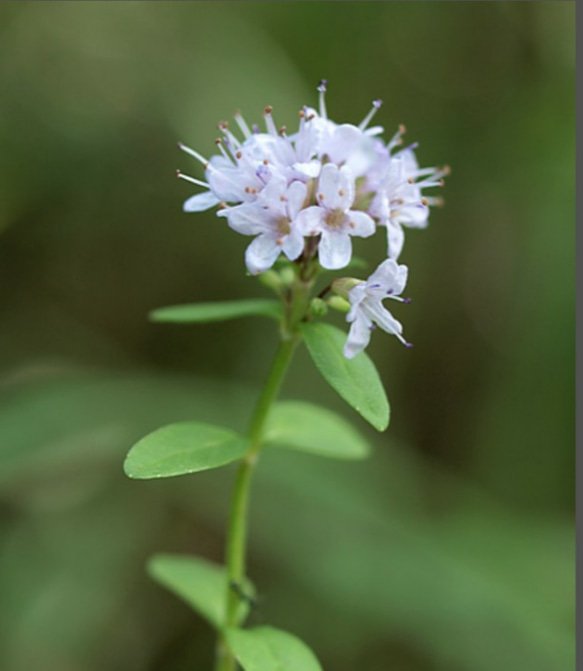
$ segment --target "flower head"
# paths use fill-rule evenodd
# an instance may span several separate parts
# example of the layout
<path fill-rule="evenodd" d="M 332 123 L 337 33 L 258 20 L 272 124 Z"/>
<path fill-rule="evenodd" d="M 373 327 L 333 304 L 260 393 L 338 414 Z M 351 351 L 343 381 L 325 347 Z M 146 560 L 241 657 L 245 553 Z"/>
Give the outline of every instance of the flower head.
<path fill-rule="evenodd" d="M 366 347 L 375 326 L 395 335 L 404 343 L 401 324 L 382 306 L 385 298 L 399 300 L 406 281 L 407 267 L 396 263 L 402 251 L 406 229 L 427 227 L 430 206 L 440 204 L 440 198 L 423 195 L 426 188 L 441 186 L 448 168 L 420 168 L 415 155 L 416 143 L 403 148 L 404 126 L 386 143 L 381 139 L 382 127 L 369 125 L 382 104 L 376 99 L 360 124 L 337 123 L 328 117 L 325 98 L 327 83 L 323 79 L 318 86 L 319 100 L 318 109 L 304 107 L 299 111 L 299 127 L 289 135 L 285 127 L 277 128 L 270 105 L 264 109 L 263 131 L 256 125 L 249 126 L 240 114 L 235 115 L 236 133 L 224 121 L 218 125 L 221 137 L 216 140 L 217 153 L 208 159 L 180 142 L 179 147 L 203 165 L 205 176 L 203 180 L 177 172 L 178 176 L 204 189 L 184 202 L 184 211 L 197 212 L 220 206 L 218 216 L 225 219 L 232 230 L 254 238 L 246 249 L 245 260 L 248 271 L 255 275 L 268 271 L 282 254 L 313 279 L 319 267 L 329 270 L 345 268 L 352 260 L 353 238 L 373 236 L 379 226 L 386 228 L 388 257 L 366 281 L 352 280 L 349 292 L 345 281 L 342 290 L 351 307 L 347 317 L 351 327 L 344 352 L 349 359 Z"/>

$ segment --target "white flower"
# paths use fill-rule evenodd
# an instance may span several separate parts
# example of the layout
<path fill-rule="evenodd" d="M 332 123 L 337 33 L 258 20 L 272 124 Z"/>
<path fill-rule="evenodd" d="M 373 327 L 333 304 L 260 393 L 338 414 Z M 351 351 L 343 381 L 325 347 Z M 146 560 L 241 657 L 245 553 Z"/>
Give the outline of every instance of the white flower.
<path fill-rule="evenodd" d="M 330 269 L 344 268 L 350 261 L 352 252 L 351 235 L 367 237 L 374 233 L 376 227 L 372 218 L 364 212 L 350 209 L 354 201 L 355 194 L 354 179 L 350 169 L 346 166 L 339 168 L 331 162 L 322 167 L 317 189 L 316 199 L 319 205 L 308 207 L 300 212 L 297 222 L 304 235 L 310 236 L 321 235 L 319 246 L 319 261 L 323 268 Z"/>
<path fill-rule="evenodd" d="M 196 151 L 179 142 L 179 147 L 204 165 L 206 183 L 177 171 L 177 176 L 209 190 L 189 198 L 182 208 L 187 212 L 203 211 L 223 202 L 236 204 L 254 201 L 274 174 L 282 176 L 289 182 L 296 180 L 307 182 L 320 174 L 321 162 L 316 158 L 318 141 L 318 134 L 312 123 L 315 119 L 314 115 L 306 115 L 305 110 L 300 113 L 300 127 L 293 139 L 288 137 L 284 129 L 277 130 L 273 120 L 271 107 L 266 107 L 264 113 L 267 132 L 261 133 L 255 126 L 252 132 L 241 115 L 236 115 L 235 119 L 244 138 L 241 142 L 229 129 L 225 122 L 218 125 L 223 137 L 215 141 L 220 153 L 208 160 Z"/>
<path fill-rule="evenodd" d="M 388 256 L 397 260 L 402 250 L 404 242 L 403 226 L 418 228 L 427 227 L 430 205 L 437 205 L 442 202 L 440 198 L 423 196 L 421 189 L 443 185 L 442 177 L 449 174 L 449 167 L 439 168 L 435 167 L 420 169 L 414 153 L 415 144 L 405 148 L 391 156 L 391 150 L 401 143 L 401 136 L 406 130 L 402 127 L 389 143 L 384 154 L 368 174 L 368 185 L 374 194 L 368 212 L 387 228 Z"/>
<path fill-rule="evenodd" d="M 222 137 L 215 142 L 219 153 L 208 159 L 180 142 L 181 149 L 202 163 L 205 173 L 205 181 L 177 172 L 177 176 L 205 189 L 187 200 L 183 207 L 186 212 L 197 212 L 221 205 L 219 216 L 226 217 L 231 228 L 243 234 L 257 236 L 246 251 L 247 266 L 252 273 L 260 273 L 272 266 L 281 250 L 292 261 L 301 255 L 305 236 L 319 237 L 310 248 L 310 256 L 316 247 L 320 265 L 332 271 L 347 266 L 352 256 L 352 236 L 369 237 L 375 232 L 377 225 L 387 227 L 388 257 L 398 259 L 404 243 L 404 226 L 421 228 L 427 225 L 429 206 L 441 200 L 423 196 L 422 189 L 440 184 L 448 169 L 433 168 L 419 169 L 412 146 L 393 152 L 402 143 L 403 126 L 387 145 L 377 137 L 383 128 L 368 126 L 382 103 L 378 99 L 359 125 L 338 124 L 328 118 L 325 101 L 326 81 L 322 80 L 318 88 L 320 95 L 318 111 L 305 106 L 301 111 L 298 130 L 289 136 L 285 128 L 276 128 L 271 107 L 266 107 L 264 113 L 265 132 L 254 125 L 250 128 L 239 113 L 234 116 L 239 132 L 233 133 L 225 122 L 218 124 Z"/>
<path fill-rule="evenodd" d="M 302 254 L 305 239 L 296 223 L 297 216 L 303 205 L 307 195 L 307 187 L 302 181 L 293 181 L 288 188 L 285 178 L 280 175 L 274 175 L 254 202 L 223 209 L 218 214 L 227 218 L 230 227 L 241 234 L 257 236 L 246 250 L 246 264 L 250 273 L 255 274 L 262 273 L 272 266 L 282 251 L 289 260 L 294 260 Z"/>
<path fill-rule="evenodd" d="M 402 326 L 382 304 L 382 299 L 389 298 L 402 302 L 409 301 L 400 297 L 407 280 L 408 268 L 403 265 L 399 265 L 392 259 L 386 259 L 365 282 L 358 282 L 348 293 L 348 299 L 351 305 L 351 309 L 346 318 L 351 325 L 344 351 L 344 356 L 350 359 L 363 350 L 369 343 L 372 329 L 376 325 L 388 333 L 395 335 L 405 346 L 410 346 L 402 336 Z"/>

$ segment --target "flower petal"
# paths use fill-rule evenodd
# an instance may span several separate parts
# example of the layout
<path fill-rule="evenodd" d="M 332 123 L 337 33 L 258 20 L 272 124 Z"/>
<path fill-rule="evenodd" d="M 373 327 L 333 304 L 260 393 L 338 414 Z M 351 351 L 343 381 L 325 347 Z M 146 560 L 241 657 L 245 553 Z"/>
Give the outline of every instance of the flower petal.
<path fill-rule="evenodd" d="M 323 229 L 327 212 L 324 208 L 316 206 L 311 206 L 301 211 L 294 222 L 302 234 L 306 236 L 312 236 L 320 234 Z"/>
<path fill-rule="evenodd" d="M 397 259 L 401 252 L 404 244 L 404 232 L 400 224 L 390 220 L 387 223 L 388 256 L 392 259 Z"/>
<path fill-rule="evenodd" d="M 295 181 L 289 187 L 286 194 L 287 202 L 287 211 L 289 218 L 293 221 L 298 215 L 304 204 L 307 193 L 307 187 L 303 182 Z"/>
<path fill-rule="evenodd" d="M 280 253 L 281 249 L 273 235 L 267 234 L 260 235 L 251 242 L 246 251 L 245 258 L 247 267 L 250 273 L 255 275 L 263 272 L 269 269 L 274 264 Z"/>
<path fill-rule="evenodd" d="M 379 265 L 379 267 L 371 274 L 366 283 L 368 292 L 379 296 L 385 296 L 389 293 L 394 296 L 399 296 L 404 289 L 407 281 L 408 269 L 406 265 L 399 265 L 394 259 L 387 259 Z"/>
<path fill-rule="evenodd" d="M 362 237 L 368 237 L 374 234 L 376 230 L 376 226 L 374 221 L 366 212 L 352 210 L 347 213 L 350 221 L 349 226 L 351 235 Z"/>
<path fill-rule="evenodd" d="M 328 210 L 333 210 L 339 207 L 340 172 L 337 166 L 331 163 L 323 165 L 318 184 L 317 200 L 320 205 Z"/>
<path fill-rule="evenodd" d="M 289 234 L 283 239 L 283 243 L 281 247 L 282 250 L 288 259 L 293 261 L 300 256 L 304 248 L 304 238 L 301 232 L 297 226 L 292 225 L 290 234 Z"/>
<path fill-rule="evenodd" d="M 297 162 L 292 165 L 293 170 L 309 178 L 316 178 L 320 174 L 321 168 L 321 162 L 318 160 L 314 160 L 307 162 Z"/>
<path fill-rule="evenodd" d="M 330 270 L 339 269 L 347 266 L 350 261 L 352 252 L 352 243 L 349 235 L 342 232 L 331 232 L 324 230 L 319 245 L 319 260 L 322 267 Z"/>
<path fill-rule="evenodd" d="M 220 201 L 216 195 L 210 191 L 206 191 L 195 195 L 186 200 L 183 205 L 183 212 L 198 212 L 207 210 L 217 205 Z"/>
<path fill-rule="evenodd" d="M 392 314 L 381 304 L 380 300 L 371 299 L 362 303 L 362 311 L 369 319 L 389 334 L 398 335 L 402 334 L 402 324 L 392 316 Z"/>
<path fill-rule="evenodd" d="M 345 357 L 349 359 L 354 357 L 363 350 L 369 344 L 371 336 L 371 324 L 364 314 L 359 314 L 357 318 L 353 321 L 348 336 L 343 352 Z"/>
<path fill-rule="evenodd" d="M 229 226 L 235 231 L 244 235 L 257 235 L 270 230 L 271 216 L 266 209 L 256 204 L 250 203 L 223 209 L 218 212 L 218 216 L 227 218 Z"/>

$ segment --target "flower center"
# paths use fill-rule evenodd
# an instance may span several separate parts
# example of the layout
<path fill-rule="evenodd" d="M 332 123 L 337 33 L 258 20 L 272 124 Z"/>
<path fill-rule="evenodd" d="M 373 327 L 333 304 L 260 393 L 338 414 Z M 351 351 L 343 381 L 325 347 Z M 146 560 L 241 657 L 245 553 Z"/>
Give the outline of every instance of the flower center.
<path fill-rule="evenodd" d="M 277 232 L 281 235 L 289 235 L 291 231 L 290 225 L 290 221 L 287 217 L 283 216 L 276 221 L 276 226 Z"/>
<path fill-rule="evenodd" d="M 339 209 L 336 209 L 329 212 L 326 216 L 325 222 L 328 228 L 333 230 L 337 230 L 342 229 L 346 220 L 346 216 L 345 212 Z"/>

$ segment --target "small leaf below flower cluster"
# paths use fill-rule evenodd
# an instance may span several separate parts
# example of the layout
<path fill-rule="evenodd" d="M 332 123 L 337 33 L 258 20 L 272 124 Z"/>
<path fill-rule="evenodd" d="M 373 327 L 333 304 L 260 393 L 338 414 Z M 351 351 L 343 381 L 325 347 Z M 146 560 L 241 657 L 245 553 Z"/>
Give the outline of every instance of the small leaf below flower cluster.
<path fill-rule="evenodd" d="M 268 626 L 263 626 L 247 630 L 233 629 L 227 631 L 226 637 L 229 645 L 237 660 L 245 671 L 322 671 L 322 667 L 313 653 L 300 639 L 284 631 Z"/>
<path fill-rule="evenodd" d="M 155 555 L 148 563 L 148 573 L 153 579 L 186 602 L 201 616 L 217 629 L 221 628 L 225 620 L 227 580 L 225 569 L 221 566 L 200 558 L 181 555 Z M 239 622 L 243 621 L 248 614 L 249 604 L 241 599 L 239 617 Z M 252 584 L 246 580 L 242 588 L 251 598 L 256 593 Z"/>
<path fill-rule="evenodd" d="M 125 472 L 129 477 L 137 479 L 147 479 L 177 476 L 216 468 L 237 460 L 242 457 L 249 447 L 248 439 L 228 429 L 212 425 L 195 422 L 182 422 L 163 427 L 146 436 L 133 446 L 127 455 L 124 465 Z"/>
<path fill-rule="evenodd" d="M 264 440 L 269 445 L 303 451 L 322 456 L 341 459 L 361 459 L 367 457 L 370 451 L 368 443 L 344 418 L 329 410 L 306 402 L 296 401 L 284 401 L 275 404 L 269 416 Z"/>
<path fill-rule="evenodd" d="M 347 359 L 343 354 L 345 334 L 336 327 L 323 323 L 307 323 L 302 326 L 302 334 L 311 357 L 323 377 L 338 393 L 341 397 L 378 431 L 384 431 L 389 424 L 390 409 L 386 394 L 376 368 L 368 356 L 363 351 L 352 359 Z"/>
<path fill-rule="evenodd" d="M 228 320 L 250 316 L 264 316 L 280 321 L 282 316 L 282 308 L 279 301 L 266 299 L 250 299 L 244 300 L 213 302 L 205 302 L 201 303 L 170 306 L 157 309 L 150 313 L 150 320 L 158 322 L 185 323 L 204 323 Z"/>

